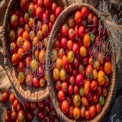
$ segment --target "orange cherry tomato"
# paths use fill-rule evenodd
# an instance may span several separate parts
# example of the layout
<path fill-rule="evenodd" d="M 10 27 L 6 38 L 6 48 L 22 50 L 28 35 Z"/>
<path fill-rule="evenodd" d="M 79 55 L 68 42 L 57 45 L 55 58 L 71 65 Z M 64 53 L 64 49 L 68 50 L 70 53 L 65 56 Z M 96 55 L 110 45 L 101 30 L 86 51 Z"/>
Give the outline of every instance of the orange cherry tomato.
<path fill-rule="evenodd" d="M 91 42 L 91 40 L 89 34 L 85 34 L 83 38 L 83 45 L 87 48 L 90 46 Z"/>
<path fill-rule="evenodd" d="M 97 79 L 97 70 L 95 69 L 93 69 L 93 79 Z"/>
<path fill-rule="evenodd" d="M 104 85 L 105 81 L 105 74 L 101 69 L 98 73 L 98 77 L 97 78 L 99 85 Z"/>
<path fill-rule="evenodd" d="M 85 95 L 88 95 L 90 88 L 90 82 L 91 81 L 87 80 L 86 79 L 84 87 L 84 91 Z"/>
<path fill-rule="evenodd" d="M 42 34 L 45 36 L 49 35 L 48 34 L 48 30 L 49 32 L 47 24 L 43 24 L 42 27 Z"/>
<path fill-rule="evenodd" d="M 73 110 L 73 116 L 75 120 L 76 118 L 76 120 L 80 118 L 80 109 L 77 107 L 76 106 Z"/>
<path fill-rule="evenodd" d="M 24 31 L 22 35 L 23 39 L 25 40 L 29 40 L 29 35 L 27 31 Z"/>
<path fill-rule="evenodd" d="M 83 105 L 81 108 L 81 118 L 84 118 L 85 116 L 86 109 Z"/>
<path fill-rule="evenodd" d="M 82 98 L 81 96 L 81 101 L 83 106 L 87 107 L 89 105 L 88 101 L 84 95 Z"/>
<path fill-rule="evenodd" d="M 105 74 L 109 75 L 112 71 L 112 66 L 111 62 L 105 62 L 104 66 L 104 70 Z"/>
<path fill-rule="evenodd" d="M 15 96 L 12 92 L 9 97 L 9 100 L 13 103 L 15 99 Z"/>
<path fill-rule="evenodd" d="M 46 54 L 44 50 L 41 50 L 39 53 L 39 61 L 41 62 L 45 60 L 45 56 Z"/>
<path fill-rule="evenodd" d="M 100 65 L 99 61 L 95 61 L 93 65 L 93 68 L 97 70 L 99 70 L 100 66 Z"/>
<path fill-rule="evenodd" d="M 86 57 L 87 53 L 87 50 L 85 46 L 81 46 L 80 49 L 80 53 L 81 57 Z"/>

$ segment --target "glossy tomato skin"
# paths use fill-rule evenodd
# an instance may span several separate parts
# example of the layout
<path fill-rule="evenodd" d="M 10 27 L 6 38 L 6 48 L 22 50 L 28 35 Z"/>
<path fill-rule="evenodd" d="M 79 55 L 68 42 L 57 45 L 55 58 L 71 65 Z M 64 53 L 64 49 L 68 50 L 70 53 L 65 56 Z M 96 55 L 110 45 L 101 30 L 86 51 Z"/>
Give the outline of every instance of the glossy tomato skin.
<path fill-rule="evenodd" d="M 57 18 L 62 11 L 62 7 L 58 6 L 55 11 L 55 15 Z"/>
<path fill-rule="evenodd" d="M 94 81 L 91 82 L 91 86 L 90 87 L 92 91 L 95 91 L 96 90 L 98 85 L 97 83 L 98 82 L 94 80 Z"/>
<path fill-rule="evenodd" d="M 76 84 L 74 87 L 74 94 L 78 94 L 79 90 L 79 88 Z"/>
<path fill-rule="evenodd" d="M 73 51 L 75 55 L 77 55 L 79 51 L 79 47 L 77 43 L 74 43 L 73 46 Z"/>
<path fill-rule="evenodd" d="M 69 28 L 67 24 L 63 24 L 61 28 L 61 32 L 62 36 L 66 37 L 68 34 Z"/>
<path fill-rule="evenodd" d="M 51 8 L 52 12 L 55 13 L 55 9 L 56 11 L 57 6 L 56 2 L 53 2 Z"/>
<path fill-rule="evenodd" d="M 78 74 L 76 77 L 76 83 L 79 87 L 80 86 L 84 83 L 83 82 L 84 79 L 82 74 Z"/>
<path fill-rule="evenodd" d="M 73 86 L 71 85 L 69 85 L 68 89 L 68 93 L 71 94 L 73 93 Z"/>
<path fill-rule="evenodd" d="M 67 40 L 64 36 L 61 40 L 61 47 L 65 49 L 67 45 Z"/>
<path fill-rule="evenodd" d="M 70 28 L 68 32 L 68 36 L 70 40 L 74 40 L 75 38 L 75 32 L 73 28 Z"/>
<path fill-rule="evenodd" d="M 86 73 L 85 73 L 87 78 L 93 79 L 92 78 L 93 76 L 92 71 L 93 69 L 91 65 L 88 65 L 86 68 Z"/>
<path fill-rule="evenodd" d="M 73 41 L 72 40 L 68 40 L 67 42 L 67 46 L 68 50 L 72 50 L 73 46 Z"/>
<path fill-rule="evenodd" d="M 65 94 L 61 89 L 58 93 L 58 98 L 61 102 L 62 101 L 65 99 Z"/>
<path fill-rule="evenodd" d="M 92 107 L 91 105 L 89 109 L 90 117 L 93 118 L 96 114 L 96 108 L 93 104 Z"/>
<path fill-rule="evenodd" d="M 62 91 L 65 93 L 69 92 L 68 91 L 68 83 L 67 82 L 63 82 L 62 85 Z"/>
<path fill-rule="evenodd" d="M 79 29 L 79 33 L 80 37 L 83 37 L 85 33 L 85 29 L 84 26 L 80 26 Z"/>
<path fill-rule="evenodd" d="M 61 60 L 64 54 L 65 54 L 65 50 L 62 48 L 61 47 L 58 53 L 60 59 L 61 57 Z"/>
<path fill-rule="evenodd" d="M 37 7 L 36 12 L 36 16 L 39 18 L 41 18 L 43 13 L 43 11 L 41 7 Z"/>
<path fill-rule="evenodd" d="M 69 109 L 69 104 L 67 100 L 64 100 L 61 104 L 61 108 L 63 112 L 63 113 L 67 113 Z"/>
<path fill-rule="evenodd" d="M 67 69 L 68 65 L 68 59 L 66 55 L 63 55 L 62 60 L 62 64 L 63 68 Z"/>
<path fill-rule="evenodd" d="M 81 14 L 82 18 L 85 18 L 83 19 L 87 18 L 88 14 L 89 14 L 88 9 L 87 7 L 82 7 L 81 10 Z"/>
<path fill-rule="evenodd" d="M 76 11 L 75 15 L 74 16 L 75 21 L 77 24 L 81 22 L 81 20 L 82 16 L 80 11 Z"/>
<path fill-rule="evenodd" d="M 19 57 L 17 53 L 14 53 L 11 58 L 12 63 L 13 65 L 17 65 L 19 60 Z"/>

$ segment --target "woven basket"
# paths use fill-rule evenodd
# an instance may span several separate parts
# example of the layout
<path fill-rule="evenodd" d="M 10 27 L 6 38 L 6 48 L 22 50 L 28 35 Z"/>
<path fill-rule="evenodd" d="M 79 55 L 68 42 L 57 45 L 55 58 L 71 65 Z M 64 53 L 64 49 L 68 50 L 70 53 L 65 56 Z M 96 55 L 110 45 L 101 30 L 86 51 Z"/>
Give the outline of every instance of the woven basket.
<path fill-rule="evenodd" d="M 89 10 L 93 11 L 97 16 L 98 14 L 98 18 L 100 18 L 106 23 L 104 19 L 97 10 L 93 7 L 87 4 L 81 3 L 76 3 L 72 4 L 65 9 L 60 15 L 57 19 L 51 31 L 48 42 L 46 57 L 46 70 L 48 83 L 48 87 L 50 95 L 50 96 L 52 100 L 53 105 L 58 115 L 63 121 L 68 122 L 96 122 L 100 121 L 102 117 L 103 117 L 105 113 L 108 109 L 110 105 L 112 98 L 115 86 L 115 75 L 116 71 L 115 60 L 115 52 L 113 48 L 112 47 L 111 53 L 112 51 L 111 61 L 112 59 L 112 70 L 111 81 L 109 85 L 109 89 L 107 99 L 106 97 L 105 105 L 103 107 L 101 112 L 94 118 L 86 121 L 87 120 L 78 120 L 78 121 L 70 119 L 65 115 L 64 115 L 59 106 L 60 106 L 58 100 L 57 96 L 57 92 L 56 92 L 52 76 L 52 72 L 53 71 L 49 70 L 50 65 L 49 61 L 50 63 L 50 54 L 53 47 L 54 42 L 56 37 L 57 31 L 60 30 L 61 25 L 64 23 L 69 13 L 73 12 L 75 10 L 79 9 L 84 6 L 88 7 L 89 9 Z M 108 29 L 107 31 L 108 35 L 111 36 L 110 32 L 109 31 Z M 112 44 L 112 40 L 110 40 L 110 44 Z"/>
<path fill-rule="evenodd" d="M 46 98 L 49 94 L 48 87 L 44 88 L 45 89 L 39 88 L 31 88 L 27 89 L 25 86 L 21 85 L 20 84 L 16 77 L 16 71 L 12 64 L 12 63 L 10 59 L 9 43 L 8 37 L 9 29 L 10 28 L 9 25 L 10 17 L 13 11 L 17 9 L 19 5 L 19 1 L 14 0 L 10 0 L 10 2 L 8 4 L 4 18 L 3 26 L 1 30 L 2 32 L 2 39 L 3 49 L 4 63 L 5 69 L 8 76 L 10 80 L 10 81 L 14 88 L 25 100 L 35 102 L 40 101 Z M 66 5 L 65 0 L 58 0 L 60 1 L 54 0 L 56 3 L 64 8 L 66 7 Z"/>

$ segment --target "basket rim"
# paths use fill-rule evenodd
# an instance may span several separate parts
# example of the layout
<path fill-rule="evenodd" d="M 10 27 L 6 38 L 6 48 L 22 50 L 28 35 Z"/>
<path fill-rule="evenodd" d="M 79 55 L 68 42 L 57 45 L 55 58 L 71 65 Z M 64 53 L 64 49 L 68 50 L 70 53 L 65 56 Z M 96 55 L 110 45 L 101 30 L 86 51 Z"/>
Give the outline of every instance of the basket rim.
<path fill-rule="evenodd" d="M 96 122 L 100 121 L 102 117 L 103 117 L 105 113 L 108 109 L 108 108 L 111 103 L 112 98 L 115 86 L 115 77 L 116 73 L 115 56 L 115 52 L 113 46 L 112 49 L 112 78 L 110 86 L 108 95 L 105 101 L 105 103 L 103 107 L 101 112 L 94 118 L 89 120 L 73 120 L 69 118 L 64 114 L 63 113 L 60 108 L 58 103 L 56 93 L 54 88 L 53 87 L 53 82 L 51 74 L 51 71 L 49 69 L 50 55 L 52 47 L 53 42 L 55 39 L 56 33 L 57 31 L 63 23 L 62 23 L 66 18 L 69 13 L 77 9 L 79 9 L 84 6 L 86 6 L 87 7 L 97 15 L 98 15 L 98 18 L 101 18 L 105 23 L 106 24 L 104 17 L 102 17 L 100 13 L 92 6 L 86 3 L 83 3 L 80 2 L 72 4 L 65 9 L 58 17 L 54 24 L 49 37 L 47 49 L 46 56 L 46 66 L 47 80 L 49 91 L 50 96 L 52 100 L 52 103 L 59 117 L 63 120 L 67 122 L 91 122 L 95 121 Z M 111 34 L 110 32 L 107 27 L 107 30 L 109 34 L 110 36 Z M 110 40 L 111 42 L 113 41 L 111 40 Z"/>
<path fill-rule="evenodd" d="M 19 83 L 16 77 L 14 77 L 15 75 L 13 77 L 13 73 L 14 69 L 12 68 L 12 64 L 9 58 L 9 49 L 7 47 L 8 38 L 7 37 L 7 28 L 9 24 L 9 19 L 11 18 L 9 18 L 11 10 L 14 10 L 12 9 L 16 6 L 14 5 L 16 1 L 17 0 L 10 0 L 7 7 L 4 18 L 3 22 L 2 31 L 2 42 L 3 48 L 4 64 L 5 70 L 12 85 L 14 89 L 18 92 L 21 97 L 28 101 L 34 102 L 41 101 L 48 97 L 49 95 L 48 85 L 47 84 L 46 88 L 42 89 L 43 88 L 37 88 L 39 89 L 33 92 L 32 93 L 31 89 L 26 91 L 25 92 Z M 64 8 L 67 7 L 65 0 L 61 0 L 63 1 L 59 1 Z M 41 89 L 43 90 L 40 90 Z"/>

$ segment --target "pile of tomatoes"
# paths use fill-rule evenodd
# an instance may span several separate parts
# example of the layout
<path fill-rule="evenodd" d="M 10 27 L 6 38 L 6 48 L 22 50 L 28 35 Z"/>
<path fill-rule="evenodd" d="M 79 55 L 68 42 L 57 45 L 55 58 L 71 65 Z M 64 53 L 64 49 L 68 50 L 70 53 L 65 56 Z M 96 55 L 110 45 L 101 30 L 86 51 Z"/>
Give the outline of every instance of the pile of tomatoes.
<path fill-rule="evenodd" d="M 17 100 L 15 96 L 12 92 L 10 93 L 6 92 L 8 91 L 3 91 L 2 94 L 2 98 L 1 99 L 2 103 L 6 106 L 8 104 L 9 104 L 4 118 L 5 122 L 12 122 L 10 121 L 17 122 L 22 122 L 26 121 L 26 114 L 24 109 L 21 103 Z"/>
<path fill-rule="evenodd" d="M 12 63 L 16 68 L 18 72 L 18 80 L 21 84 L 25 84 L 27 86 L 41 87 L 45 87 L 46 83 L 45 72 L 45 56 L 48 38 L 48 36 L 53 25 L 56 19 L 63 9 L 62 7 L 57 5 L 57 3 L 52 0 L 20 0 L 19 7 L 18 9 L 13 12 L 10 18 L 10 26 L 9 39 L 10 45 L 11 59 Z"/>
<path fill-rule="evenodd" d="M 12 92 L 8 93 L 7 91 L 3 91 L 2 94 L 2 100 L 1 98 L 2 103 L 6 106 L 8 104 L 9 104 L 7 108 L 7 110 L 4 118 L 5 122 L 31 122 L 35 120 L 35 121 L 50 122 L 60 122 L 60 119 L 58 118 L 56 113 L 51 103 L 51 100 L 49 96 L 47 99 L 46 99 L 40 102 L 31 102 L 23 101 L 21 104 Z"/>
<path fill-rule="evenodd" d="M 69 118 L 77 120 L 80 119 L 91 119 L 95 117 L 98 113 L 100 113 L 105 103 L 105 98 L 107 97 L 108 91 L 108 87 L 110 80 L 112 71 L 111 54 L 110 52 L 106 55 L 107 47 L 103 44 L 107 43 L 107 34 L 106 27 L 104 30 L 104 26 L 105 26 L 103 22 L 101 23 L 96 14 L 95 14 L 86 7 L 85 6 L 75 11 L 70 14 L 69 15 L 65 22 L 61 27 L 60 30 L 57 34 L 57 38 L 56 38 L 53 50 L 57 48 L 57 52 L 54 57 L 55 57 L 55 66 L 52 70 L 52 73 L 56 91 L 59 102 L 59 106 L 64 114 Z M 99 45 L 101 44 L 100 50 L 97 49 L 95 45 Z M 101 43 L 101 42 L 104 36 L 104 43 Z M 94 54 L 90 52 L 94 52 L 95 55 L 91 55 Z M 99 26 L 101 26 L 101 29 L 99 29 Z"/>

